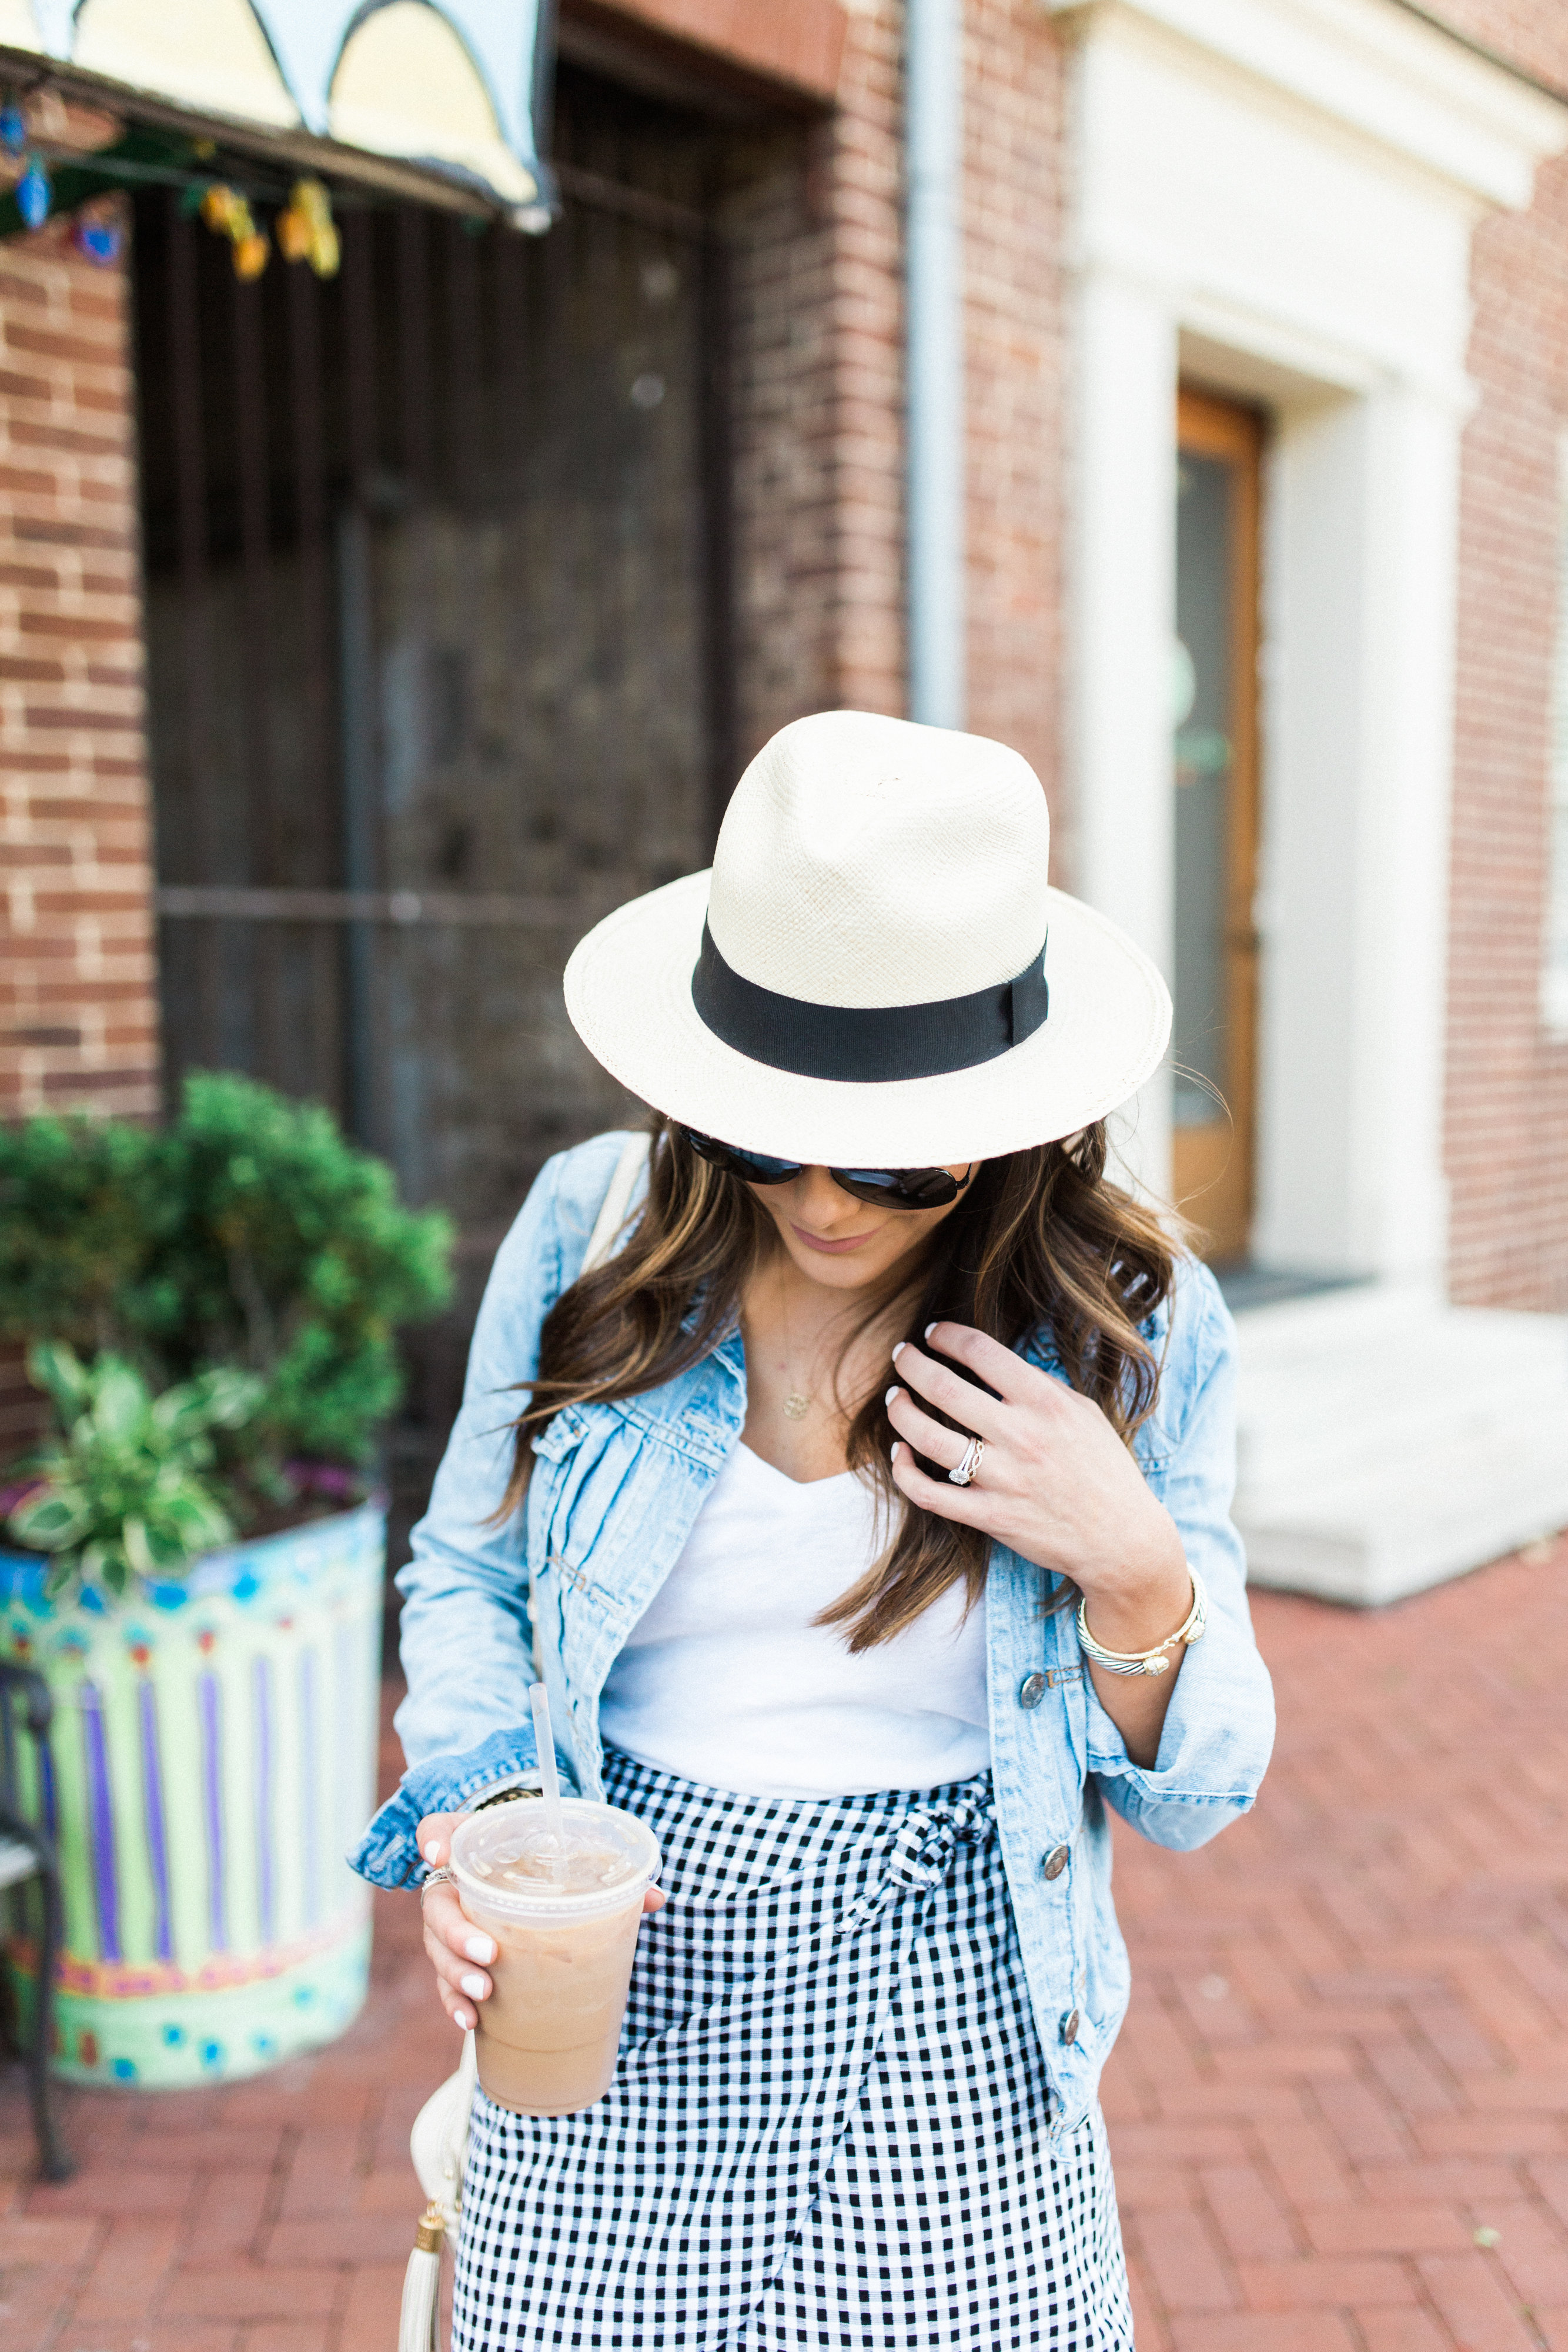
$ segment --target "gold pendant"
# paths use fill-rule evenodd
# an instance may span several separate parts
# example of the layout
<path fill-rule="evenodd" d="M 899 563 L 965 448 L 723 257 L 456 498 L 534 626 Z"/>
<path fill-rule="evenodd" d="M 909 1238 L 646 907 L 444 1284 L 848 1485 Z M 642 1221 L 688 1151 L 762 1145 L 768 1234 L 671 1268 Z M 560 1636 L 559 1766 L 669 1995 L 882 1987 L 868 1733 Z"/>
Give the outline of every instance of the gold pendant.
<path fill-rule="evenodd" d="M 810 1399 L 798 1390 L 792 1389 L 785 1400 L 782 1409 L 786 1418 L 794 1423 L 804 1418 L 810 1409 Z"/>

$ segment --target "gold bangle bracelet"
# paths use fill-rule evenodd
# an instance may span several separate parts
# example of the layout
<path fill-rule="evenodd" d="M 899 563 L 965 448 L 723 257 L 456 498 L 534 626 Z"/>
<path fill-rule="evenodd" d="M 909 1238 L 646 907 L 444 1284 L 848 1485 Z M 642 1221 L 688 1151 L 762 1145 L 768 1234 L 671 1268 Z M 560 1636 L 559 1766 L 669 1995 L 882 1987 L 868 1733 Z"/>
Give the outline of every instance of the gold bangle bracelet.
<path fill-rule="evenodd" d="M 1163 1642 L 1144 1652 L 1125 1654 L 1109 1650 L 1092 1636 L 1087 1625 L 1085 1600 L 1081 1599 L 1076 1614 L 1079 1643 L 1086 1657 L 1111 1673 L 1123 1675 L 1157 1675 L 1169 1672 L 1172 1662 L 1166 1654 L 1179 1643 L 1188 1646 L 1202 1637 L 1207 1626 L 1207 1592 L 1197 1571 L 1187 1564 L 1193 1596 L 1190 1611 L 1181 1626 Z"/>

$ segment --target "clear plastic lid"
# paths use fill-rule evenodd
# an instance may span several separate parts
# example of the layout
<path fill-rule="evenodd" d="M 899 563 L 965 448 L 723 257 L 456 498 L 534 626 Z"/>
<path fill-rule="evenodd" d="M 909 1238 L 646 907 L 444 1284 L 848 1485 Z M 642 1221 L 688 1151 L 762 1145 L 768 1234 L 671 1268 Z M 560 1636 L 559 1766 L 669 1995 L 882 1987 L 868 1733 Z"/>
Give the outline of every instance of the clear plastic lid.
<path fill-rule="evenodd" d="M 582 1799 L 563 1799 L 564 1844 L 551 1837 L 541 1801 L 519 1800 L 490 1807 L 461 1822 L 452 1837 L 451 1864 L 465 1909 L 471 1902 L 497 1916 L 533 1925 L 568 1924 L 622 1910 L 657 1876 L 661 1860 L 658 1845 L 647 1827 L 631 1814 Z"/>

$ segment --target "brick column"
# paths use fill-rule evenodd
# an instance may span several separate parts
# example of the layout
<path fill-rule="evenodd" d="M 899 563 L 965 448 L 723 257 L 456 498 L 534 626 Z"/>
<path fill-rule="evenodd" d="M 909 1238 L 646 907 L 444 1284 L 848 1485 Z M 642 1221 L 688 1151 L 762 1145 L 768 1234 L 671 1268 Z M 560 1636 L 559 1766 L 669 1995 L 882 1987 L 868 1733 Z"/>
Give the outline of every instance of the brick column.
<path fill-rule="evenodd" d="M 1052 879 L 1071 887 L 1070 812 L 1062 804 L 1062 585 L 1067 333 L 1063 248 L 1066 231 L 1064 177 L 1065 48 L 1057 26 L 1035 0 L 967 0 L 965 71 L 965 294 L 967 362 L 968 726 L 1006 742 L 1027 757 L 1045 783 L 1053 816 Z"/>
<path fill-rule="evenodd" d="M 158 1049 L 148 774 L 144 741 L 133 392 L 125 268 L 102 269 L 76 254 L 64 224 L 0 245 L 0 1118 L 60 1108 L 147 1116 L 158 1106 Z M 38 1401 L 24 1379 L 19 1349 L 0 1348 L 0 1466 L 24 1450 L 38 1433 Z"/>
<path fill-rule="evenodd" d="M 158 1050 L 149 783 L 144 736 L 142 617 L 139 574 L 134 398 L 126 268 L 96 267 L 76 254 L 64 224 L 0 245 L 0 1116 L 69 1108 L 145 1116 L 158 1106 Z"/>
<path fill-rule="evenodd" d="M 823 708 L 852 706 L 901 714 L 904 707 L 903 467 L 901 8 L 891 0 L 861 0 L 849 19 L 833 115 L 760 140 L 738 155 L 722 221 L 731 247 L 734 289 L 734 425 L 738 729 L 743 759 L 789 719 Z"/>
<path fill-rule="evenodd" d="M 1543 167 L 1530 213 L 1495 216 L 1477 229 L 1474 249 L 1475 329 L 1469 364 L 1481 398 L 1464 437 L 1450 926 L 1448 1159 L 1451 1188 L 1451 1292 L 1461 1302 L 1568 1312 L 1568 1044 L 1543 1029 L 1541 988 L 1550 848 L 1548 788 L 1558 609 L 1559 439 L 1568 424 L 1568 161 Z"/>
<path fill-rule="evenodd" d="M 736 485 L 740 740 L 746 755 L 792 716 L 837 704 L 905 712 L 902 5 L 895 0 L 857 0 L 851 13 L 832 118 L 758 144 L 742 157 L 725 215 L 736 277 Z M 1061 278 L 1063 52 L 1058 32 L 1033 0 L 967 0 L 965 29 L 966 161 L 965 219 L 969 725 L 1013 744 L 1033 761 L 1055 801 L 1061 768 L 1061 584 L 1065 325 Z"/>

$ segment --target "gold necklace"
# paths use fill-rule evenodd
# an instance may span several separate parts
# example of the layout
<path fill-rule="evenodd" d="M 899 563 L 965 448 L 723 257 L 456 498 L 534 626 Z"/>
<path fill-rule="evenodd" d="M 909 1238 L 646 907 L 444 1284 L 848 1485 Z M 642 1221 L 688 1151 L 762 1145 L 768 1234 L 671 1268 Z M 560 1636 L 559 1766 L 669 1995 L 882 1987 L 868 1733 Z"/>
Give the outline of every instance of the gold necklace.
<path fill-rule="evenodd" d="M 784 1416 L 793 1423 L 801 1421 L 811 1408 L 811 1395 L 796 1385 L 791 1372 L 789 1388 L 782 1406 Z M 787 1364 L 793 1363 L 793 1349 L 783 1271 L 780 1267 L 780 1306 L 785 1341 Z"/>

